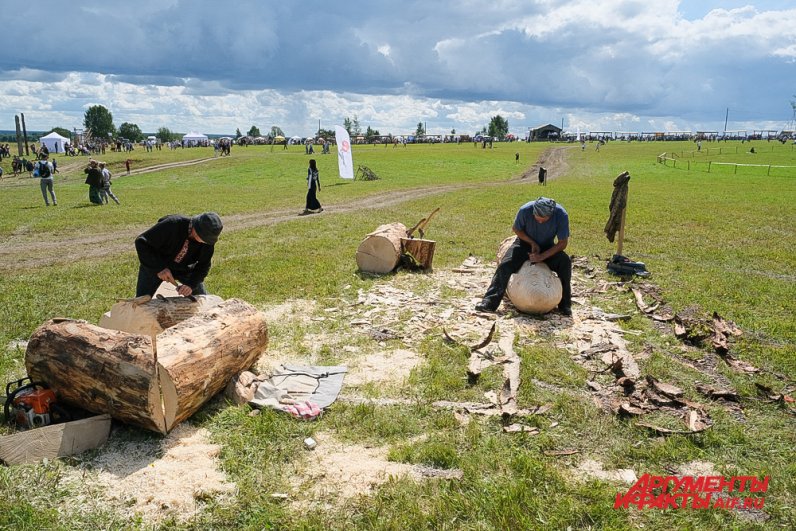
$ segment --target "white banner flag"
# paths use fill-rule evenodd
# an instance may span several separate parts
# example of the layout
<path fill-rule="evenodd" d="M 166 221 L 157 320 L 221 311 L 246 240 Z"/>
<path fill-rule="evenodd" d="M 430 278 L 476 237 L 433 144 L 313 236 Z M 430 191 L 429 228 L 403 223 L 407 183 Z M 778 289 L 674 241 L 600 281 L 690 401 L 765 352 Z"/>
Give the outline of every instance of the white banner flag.
<path fill-rule="evenodd" d="M 354 179 L 353 165 L 350 138 L 348 133 L 343 127 L 339 126 L 335 126 L 335 137 L 337 145 L 339 172 L 340 177 L 347 179 Z"/>

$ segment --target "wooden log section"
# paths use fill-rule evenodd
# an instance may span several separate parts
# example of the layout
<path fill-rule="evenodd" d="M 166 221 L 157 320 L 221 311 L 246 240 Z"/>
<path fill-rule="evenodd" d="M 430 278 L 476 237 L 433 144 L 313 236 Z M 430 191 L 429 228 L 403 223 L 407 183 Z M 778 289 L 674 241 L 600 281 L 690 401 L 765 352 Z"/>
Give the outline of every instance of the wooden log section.
<path fill-rule="evenodd" d="M 390 272 L 399 264 L 402 249 L 401 244 L 401 238 L 407 238 L 407 227 L 399 222 L 379 226 L 375 231 L 368 234 L 358 247 L 356 254 L 357 266 L 361 271 L 382 274 Z"/>
<path fill-rule="evenodd" d="M 167 430 L 194 414 L 207 400 L 224 389 L 230 379 L 239 373 L 250 368 L 267 346 L 268 334 L 265 315 L 249 304 L 239 299 L 229 299 L 215 307 L 178 324 L 160 334 L 157 339 L 160 383 L 162 391 Z"/>
<path fill-rule="evenodd" d="M 25 361 L 27 372 L 33 381 L 45 382 L 56 392 L 59 401 L 99 414 L 107 413 L 117 419 L 155 431 L 164 432 L 165 424 L 156 374 L 156 363 L 150 337 L 106 329 L 81 320 L 54 319 L 39 327 L 30 338 L 27 348 Z"/>
<path fill-rule="evenodd" d="M 267 327 L 264 315 L 242 300 L 230 299 L 202 313 L 196 315 L 157 335 L 157 357 L 150 337 L 102 328 L 83 321 L 69 320 L 52 320 L 41 327 L 31 336 L 26 354 L 26 369 L 33 380 L 45 382 L 52 387 L 61 401 L 96 413 L 107 413 L 119 420 L 166 434 L 183 420 L 191 416 L 209 399 L 223 388 L 232 376 L 249 368 L 267 346 Z"/>
<path fill-rule="evenodd" d="M 543 314 L 555 309 L 562 297 L 563 291 L 560 280 L 555 273 L 551 271 L 547 265 L 543 263 L 532 264 L 527 260 L 518 271 L 511 276 L 506 292 L 507 297 L 518 310 L 525 313 L 538 314 Z M 496 261 L 500 262 L 517 237 L 513 236 L 504 240 L 499 247 Z"/>
<path fill-rule="evenodd" d="M 436 242 L 432 240 L 401 238 L 401 244 L 403 253 L 410 255 L 422 270 L 431 271 L 435 249 Z"/>
<path fill-rule="evenodd" d="M 155 298 L 142 302 L 136 299 L 121 301 L 113 305 L 110 311 L 105 313 L 98 324 L 102 327 L 155 338 L 159 334 L 165 330 L 197 314 L 207 310 L 221 303 L 223 299 L 215 295 L 201 295 L 196 297 L 196 302 L 184 297 L 177 296 L 173 297 Z"/>

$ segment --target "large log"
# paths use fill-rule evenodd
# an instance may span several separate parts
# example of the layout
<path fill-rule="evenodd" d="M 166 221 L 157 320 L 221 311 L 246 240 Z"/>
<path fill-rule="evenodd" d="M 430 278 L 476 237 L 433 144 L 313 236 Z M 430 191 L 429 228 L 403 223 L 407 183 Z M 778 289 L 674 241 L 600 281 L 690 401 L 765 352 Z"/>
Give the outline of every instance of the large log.
<path fill-rule="evenodd" d="M 401 238 L 401 242 L 403 253 L 410 255 L 414 260 L 419 268 L 423 270 L 431 271 L 436 242 L 432 240 Z"/>
<path fill-rule="evenodd" d="M 27 372 L 33 381 L 45 382 L 55 391 L 60 401 L 98 414 L 107 413 L 118 419 L 155 431 L 165 431 L 165 424 L 156 374 L 156 361 L 150 337 L 102 328 L 85 321 L 66 319 L 54 319 L 39 327 L 29 339 L 25 360 Z"/>
<path fill-rule="evenodd" d="M 518 271 L 511 276 L 506 292 L 507 297 L 518 310 L 525 313 L 543 314 L 555 309 L 562 297 L 563 291 L 560 279 L 545 263 L 532 264 L 527 260 Z M 513 236 L 505 239 L 499 247 L 496 261 L 500 262 L 517 237 Z"/>
<path fill-rule="evenodd" d="M 401 238 L 407 238 L 407 227 L 399 222 L 379 226 L 375 231 L 368 234 L 358 247 L 356 254 L 357 265 L 361 271 L 381 274 L 391 272 L 399 264 L 401 253 Z"/>
<path fill-rule="evenodd" d="M 40 327 L 31 337 L 26 354 L 26 367 L 32 380 L 46 382 L 56 393 L 61 401 L 95 413 L 107 413 L 119 420 L 166 434 L 183 420 L 195 413 L 203 404 L 224 387 L 232 376 L 250 367 L 267 346 L 267 327 L 264 315 L 249 304 L 236 299 L 231 299 L 196 315 L 166 330 L 157 336 L 157 352 L 150 337 L 102 328 L 83 321 L 67 320 L 53 320 Z"/>
<path fill-rule="evenodd" d="M 251 367 L 267 346 L 268 332 L 264 314 L 240 299 L 230 299 L 215 307 L 178 324 L 160 334 L 157 339 L 160 384 L 162 389 L 167 430 L 194 414 L 206 401 L 222 390 L 233 376 Z"/>
<path fill-rule="evenodd" d="M 120 301 L 113 305 L 110 311 L 105 313 L 98 324 L 102 327 L 147 336 L 153 338 L 165 330 L 197 314 L 207 310 L 221 303 L 223 299 L 215 295 L 201 295 L 195 297 L 196 301 L 181 296 L 147 299 L 136 299 Z"/>

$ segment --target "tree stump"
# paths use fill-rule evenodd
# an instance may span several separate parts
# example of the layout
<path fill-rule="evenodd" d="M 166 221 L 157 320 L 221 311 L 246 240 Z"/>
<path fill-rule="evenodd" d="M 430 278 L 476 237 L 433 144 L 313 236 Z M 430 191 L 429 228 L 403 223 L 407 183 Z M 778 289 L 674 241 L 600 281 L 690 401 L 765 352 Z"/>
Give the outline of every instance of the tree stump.
<path fill-rule="evenodd" d="M 436 242 L 432 240 L 420 239 L 401 238 L 401 245 L 404 254 L 410 255 L 416 266 L 420 269 L 429 271 L 432 269 L 432 265 Z"/>
<path fill-rule="evenodd" d="M 518 310 L 525 313 L 544 314 L 556 308 L 562 297 L 563 291 L 560 279 L 545 263 L 532 264 L 527 260 L 518 271 L 511 276 L 506 292 L 507 297 Z M 498 264 L 516 239 L 515 235 L 504 240 L 499 247 L 497 258 Z"/>
<path fill-rule="evenodd" d="M 397 266 L 400 260 L 402 250 L 401 243 L 401 238 L 405 238 L 407 234 L 407 227 L 399 222 L 379 226 L 375 231 L 368 234 L 358 247 L 356 254 L 357 265 L 361 271 L 382 274 L 390 272 Z"/>
<path fill-rule="evenodd" d="M 194 413 L 208 400 L 225 386 L 231 377 L 249 368 L 267 346 L 267 327 L 264 315 L 249 304 L 236 299 L 231 299 L 183 321 L 156 336 L 157 350 L 151 337 L 102 328 L 83 321 L 64 319 L 51 320 L 36 330 L 29 341 L 25 360 L 28 374 L 33 380 L 47 383 L 56 393 L 62 402 L 96 413 L 107 413 L 119 420 L 165 434 Z"/>

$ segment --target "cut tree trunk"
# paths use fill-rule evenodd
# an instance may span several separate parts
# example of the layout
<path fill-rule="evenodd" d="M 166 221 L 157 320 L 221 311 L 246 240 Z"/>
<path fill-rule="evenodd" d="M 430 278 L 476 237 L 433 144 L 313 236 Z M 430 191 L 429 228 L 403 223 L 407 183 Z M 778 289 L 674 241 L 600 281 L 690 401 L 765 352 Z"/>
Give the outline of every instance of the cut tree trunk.
<path fill-rule="evenodd" d="M 421 269 L 431 271 L 432 265 L 435 249 L 436 242 L 431 240 L 421 239 L 417 239 L 401 238 L 401 243 L 403 252 L 412 256 Z"/>
<path fill-rule="evenodd" d="M 166 434 L 183 420 L 195 413 L 205 402 L 222 389 L 234 375 L 249 368 L 267 346 L 267 327 L 264 315 L 249 304 L 236 299 L 231 299 L 196 315 L 157 335 L 157 352 L 150 337 L 102 328 L 83 321 L 69 320 L 53 320 L 40 327 L 31 337 L 26 354 L 26 368 L 32 380 L 45 382 L 54 390 L 61 401 L 95 413 L 107 413 L 119 420 Z"/>
<path fill-rule="evenodd" d="M 54 390 L 60 402 L 98 413 L 107 413 L 120 420 L 155 431 L 164 431 L 165 424 L 156 374 L 156 362 L 150 337 L 106 329 L 81 320 L 54 319 L 39 327 L 29 339 L 25 360 L 27 372 L 33 381 L 44 382 Z"/>
<path fill-rule="evenodd" d="M 246 302 L 236 299 L 230 299 L 217 306 L 178 324 L 159 335 L 157 339 L 160 382 L 163 395 L 166 423 L 168 430 L 192 415 L 210 398 L 224 389 L 230 379 L 239 373 L 250 368 L 267 346 L 268 332 L 264 314 Z"/>
<path fill-rule="evenodd" d="M 356 255 L 357 265 L 361 271 L 381 274 L 391 272 L 399 264 L 401 253 L 401 239 L 407 236 L 407 227 L 399 222 L 379 226 L 375 231 L 368 234 L 358 247 Z"/>
<path fill-rule="evenodd" d="M 159 334 L 165 330 L 195 315 L 220 304 L 224 299 L 215 295 L 201 295 L 196 297 L 196 302 L 181 296 L 174 297 L 154 298 L 143 302 L 138 299 L 120 301 L 112 306 L 110 311 L 105 313 L 98 324 L 102 327 L 155 338 Z"/>

